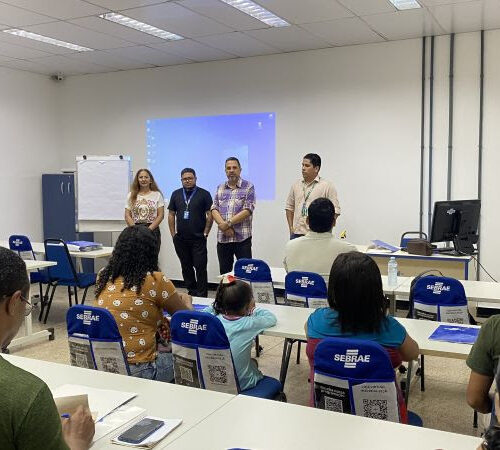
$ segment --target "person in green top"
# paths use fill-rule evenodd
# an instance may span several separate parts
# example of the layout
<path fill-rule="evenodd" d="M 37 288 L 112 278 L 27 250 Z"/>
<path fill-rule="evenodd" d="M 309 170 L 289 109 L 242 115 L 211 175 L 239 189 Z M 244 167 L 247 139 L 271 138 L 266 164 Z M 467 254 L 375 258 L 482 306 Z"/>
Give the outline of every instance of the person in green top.
<path fill-rule="evenodd" d="M 2 450 L 18 449 L 27 450 L 35 449 L 54 450 L 59 449 L 86 450 L 90 447 L 95 429 L 89 409 L 81 407 L 69 418 L 61 419 L 58 413 L 51 393 L 47 385 L 37 377 L 13 365 L 0 356 L 0 384 L 2 391 L 0 398 L 0 446 Z M 15 253 L 0 246 L 0 347 L 5 349 L 17 333 L 26 315 L 30 314 L 32 306 L 29 302 L 30 285 L 24 261 Z"/>
<path fill-rule="evenodd" d="M 486 414 L 492 412 L 492 397 L 490 397 L 489 392 L 497 370 L 498 363 L 500 356 L 500 315 L 496 315 L 489 318 L 482 326 L 478 337 L 470 352 L 466 362 L 471 371 L 466 395 L 468 404 L 477 411 Z"/>

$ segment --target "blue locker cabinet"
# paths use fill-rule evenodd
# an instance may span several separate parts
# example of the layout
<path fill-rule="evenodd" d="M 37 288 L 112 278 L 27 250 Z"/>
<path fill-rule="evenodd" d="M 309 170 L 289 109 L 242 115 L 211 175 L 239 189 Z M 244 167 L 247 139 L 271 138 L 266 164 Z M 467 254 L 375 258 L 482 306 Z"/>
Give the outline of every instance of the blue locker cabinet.
<path fill-rule="evenodd" d="M 75 181 L 73 174 L 42 174 L 42 181 L 43 228 L 44 232 L 44 239 L 50 238 L 61 239 L 65 241 L 80 240 L 84 240 L 93 241 L 93 233 L 77 233 L 76 229 L 77 213 L 76 215 Z M 82 259 L 83 265 L 84 272 L 94 272 L 94 264 L 92 259 Z"/>

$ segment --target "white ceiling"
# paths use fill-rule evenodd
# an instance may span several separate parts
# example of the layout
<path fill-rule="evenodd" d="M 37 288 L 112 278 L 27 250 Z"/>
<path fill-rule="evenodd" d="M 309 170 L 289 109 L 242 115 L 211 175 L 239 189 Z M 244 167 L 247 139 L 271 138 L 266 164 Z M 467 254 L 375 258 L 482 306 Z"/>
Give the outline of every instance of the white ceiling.
<path fill-rule="evenodd" d="M 0 30 L 15 27 L 94 49 L 95 51 L 81 53 L 0 32 L 0 65 L 48 75 L 62 73 L 66 76 L 199 62 L 384 41 L 500 28 L 500 0 L 420 0 L 422 9 L 397 11 L 388 0 L 255 0 L 261 5 L 291 23 L 290 27 L 272 28 L 218 0 L 0 0 Z M 104 20 L 96 16 L 111 10 L 186 37 L 178 41 L 166 41 Z"/>

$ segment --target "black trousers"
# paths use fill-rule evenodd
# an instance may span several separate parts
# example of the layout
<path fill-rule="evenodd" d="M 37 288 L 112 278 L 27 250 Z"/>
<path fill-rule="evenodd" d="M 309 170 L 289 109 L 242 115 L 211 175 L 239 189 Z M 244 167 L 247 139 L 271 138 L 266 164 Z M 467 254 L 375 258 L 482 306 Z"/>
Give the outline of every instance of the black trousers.
<path fill-rule="evenodd" d="M 217 245 L 217 251 L 219 263 L 220 273 L 221 275 L 233 271 L 234 257 L 237 259 L 246 258 L 252 258 L 252 252 L 251 248 L 252 242 L 252 238 L 250 237 L 241 242 L 219 243 Z"/>
<path fill-rule="evenodd" d="M 180 261 L 184 281 L 189 294 L 193 296 L 207 297 L 208 293 L 207 264 L 207 242 L 206 238 L 192 239 L 184 239 L 177 234 L 173 238 L 174 247 Z"/>

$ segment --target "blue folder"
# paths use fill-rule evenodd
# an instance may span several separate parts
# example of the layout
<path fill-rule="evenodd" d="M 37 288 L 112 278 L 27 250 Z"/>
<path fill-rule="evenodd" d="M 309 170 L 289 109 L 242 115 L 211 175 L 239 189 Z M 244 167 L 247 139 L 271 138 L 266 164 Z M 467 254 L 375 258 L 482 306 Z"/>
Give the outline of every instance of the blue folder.
<path fill-rule="evenodd" d="M 473 344 L 476 340 L 479 332 L 479 328 L 465 327 L 463 326 L 453 325 L 440 325 L 429 337 L 429 339 L 434 340 L 455 343 Z"/>

